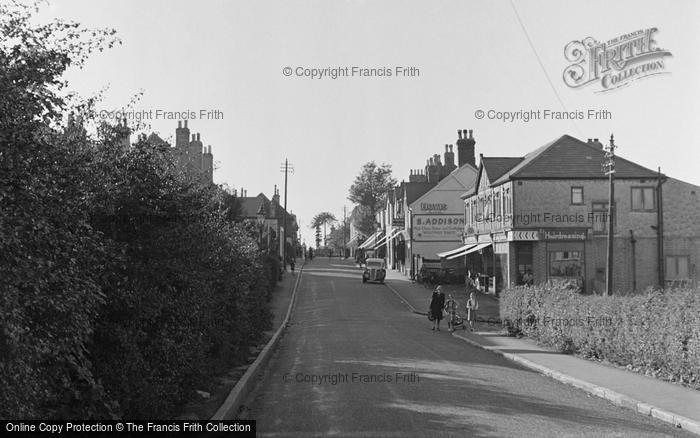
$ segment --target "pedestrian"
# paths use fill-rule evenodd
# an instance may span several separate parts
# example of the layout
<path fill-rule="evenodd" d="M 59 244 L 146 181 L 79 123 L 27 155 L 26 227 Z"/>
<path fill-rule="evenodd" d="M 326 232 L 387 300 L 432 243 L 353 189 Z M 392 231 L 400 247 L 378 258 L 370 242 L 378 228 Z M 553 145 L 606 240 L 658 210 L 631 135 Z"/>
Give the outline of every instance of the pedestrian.
<path fill-rule="evenodd" d="M 313 249 L 311 248 L 308 249 L 308 254 L 309 260 L 313 260 Z"/>
<path fill-rule="evenodd" d="M 295 258 L 293 257 L 291 257 L 289 261 L 290 266 L 292 274 L 293 273 L 295 272 Z"/>
<path fill-rule="evenodd" d="M 440 322 L 443 317 L 442 313 L 445 303 L 445 296 L 442 290 L 442 286 L 438 285 L 436 289 L 432 294 L 430 306 L 430 311 L 433 318 L 433 326 L 432 330 L 440 331 Z"/>
<path fill-rule="evenodd" d="M 450 293 L 444 307 L 447 313 L 448 323 L 448 331 L 452 333 L 455 329 L 456 316 L 457 306 L 457 302 Z"/>
<path fill-rule="evenodd" d="M 476 320 L 476 312 L 479 308 L 479 304 L 474 292 L 471 292 L 466 304 L 467 316 L 467 320 L 469 321 L 470 329 L 473 332 L 474 321 Z"/>

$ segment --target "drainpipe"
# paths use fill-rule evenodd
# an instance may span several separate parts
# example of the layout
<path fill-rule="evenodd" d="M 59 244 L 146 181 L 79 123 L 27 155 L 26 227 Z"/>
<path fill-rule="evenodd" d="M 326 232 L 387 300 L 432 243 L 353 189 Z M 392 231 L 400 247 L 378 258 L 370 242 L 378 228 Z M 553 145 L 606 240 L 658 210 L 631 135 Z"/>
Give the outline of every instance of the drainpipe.
<path fill-rule="evenodd" d="M 408 219 L 405 223 L 410 226 L 409 231 L 409 242 L 411 258 L 410 275 L 412 280 L 416 280 L 415 265 L 415 260 L 413 236 L 412 210 L 411 208 L 408 208 Z"/>
<path fill-rule="evenodd" d="M 632 290 L 636 292 L 636 240 L 634 237 L 633 230 L 629 229 L 630 237 L 631 248 L 632 278 Z"/>
<path fill-rule="evenodd" d="M 657 194 L 657 240 L 658 262 L 658 279 L 659 287 L 663 289 L 665 285 L 664 247 L 663 232 L 663 208 L 662 185 L 662 175 L 659 166 L 658 171 Z"/>

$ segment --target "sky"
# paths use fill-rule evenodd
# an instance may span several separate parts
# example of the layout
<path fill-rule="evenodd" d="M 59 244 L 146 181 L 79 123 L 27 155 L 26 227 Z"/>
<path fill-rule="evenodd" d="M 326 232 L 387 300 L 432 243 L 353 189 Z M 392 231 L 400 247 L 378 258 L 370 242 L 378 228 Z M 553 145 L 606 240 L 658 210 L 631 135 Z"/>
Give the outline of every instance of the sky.
<path fill-rule="evenodd" d="M 108 85 L 101 109 L 122 109 L 141 89 L 145 93 L 134 109 L 153 112 L 149 128 L 171 141 L 178 121 L 155 112 L 196 112 L 189 122 L 190 131 L 200 133 L 203 144 L 212 146 L 216 168 L 213 180 L 255 195 L 262 192 L 271 198 L 275 184 L 283 191 L 284 177 L 279 168 L 286 158 L 295 168 L 288 181 L 288 209 L 298 215 L 307 245 L 314 240 L 309 224 L 314 215 L 327 210 L 342 219 L 343 207 L 352 208 L 347 191 L 365 162 L 391 163 L 396 179 L 408 180 L 410 169 L 423 168 L 428 157 L 444 151 L 444 144 L 456 144 L 458 129 L 473 129 L 477 156 L 521 156 L 563 135 L 606 140 L 614 133 L 618 155 L 678 179 L 700 185 L 700 135 L 696 127 L 700 114 L 700 1 L 645 1 L 444 0 L 432 1 L 392 0 L 300 1 L 54 0 L 42 8 L 38 20 L 70 19 L 89 27 L 114 27 L 123 44 L 91 57 L 84 68 L 67 71 L 70 88 L 88 97 Z M 572 63 L 564 56 L 567 44 L 589 37 L 602 42 L 652 27 L 656 47 L 668 51 L 659 74 L 628 82 L 626 86 L 603 92 L 600 82 L 573 89 L 563 82 L 564 70 Z M 348 67 L 373 68 L 393 75 L 309 78 L 305 70 Z M 540 111 L 540 119 L 506 121 L 494 118 L 496 113 Z M 585 116 L 577 120 L 544 119 L 544 110 L 578 112 Z M 587 111 L 607 111 L 607 119 L 589 119 Z M 219 117 L 200 117 L 202 111 L 218 111 Z"/>

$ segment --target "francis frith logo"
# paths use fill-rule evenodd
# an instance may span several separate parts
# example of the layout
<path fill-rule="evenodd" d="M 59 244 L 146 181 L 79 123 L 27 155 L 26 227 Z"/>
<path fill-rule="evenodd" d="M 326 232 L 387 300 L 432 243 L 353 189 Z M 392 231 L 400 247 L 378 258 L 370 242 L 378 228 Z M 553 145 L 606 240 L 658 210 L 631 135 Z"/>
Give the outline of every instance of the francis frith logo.
<path fill-rule="evenodd" d="M 649 76 L 667 73 L 665 61 L 665 56 L 672 56 L 671 52 L 659 47 L 655 39 L 657 28 L 648 28 L 622 35 L 604 42 L 600 42 L 591 37 L 580 40 L 572 41 L 565 46 L 565 57 L 571 64 L 563 71 L 563 79 L 566 85 L 572 88 L 579 88 L 593 84 L 599 84 L 601 89 L 596 92 L 605 92 L 625 86 L 636 80 Z"/>

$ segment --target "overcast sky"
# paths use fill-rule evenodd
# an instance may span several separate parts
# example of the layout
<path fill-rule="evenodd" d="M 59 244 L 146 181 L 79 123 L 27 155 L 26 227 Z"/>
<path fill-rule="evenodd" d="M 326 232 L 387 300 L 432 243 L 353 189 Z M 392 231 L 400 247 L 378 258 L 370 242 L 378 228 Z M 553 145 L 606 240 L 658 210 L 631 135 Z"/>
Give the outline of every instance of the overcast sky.
<path fill-rule="evenodd" d="M 301 218 L 306 243 L 314 240 L 307 224 L 315 213 L 329 210 L 341 218 L 348 189 L 363 163 L 373 160 L 392 164 L 397 180 L 408 179 L 409 169 L 423 167 L 427 157 L 456 142 L 458 129 L 473 129 L 477 152 L 489 156 L 520 156 L 564 134 L 606 139 L 614 132 L 619 155 L 677 178 L 699 185 L 700 141 L 697 125 L 700 114 L 700 3 L 693 1 L 495 1 L 327 1 L 184 1 L 162 0 L 134 1 L 54 0 L 42 10 L 42 18 L 57 17 L 75 20 L 89 27 L 114 27 L 124 44 L 92 57 L 84 69 L 67 74 L 73 89 L 88 95 L 109 84 L 103 109 L 117 109 L 126 105 L 132 95 L 143 89 L 145 94 L 137 110 L 194 111 L 198 115 L 188 123 L 212 149 L 218 167 L 213 180 L 247 190 L 251 197 L 263 191 L 270 198 L 274 185 L 283 186 L 280 164 L 288 157 L 296 171 L 289 179 L 289 208 Z M 569 64 L 563 50 L 569 42 L 590 37 L 602 42 L 636 31 L 656 27 L 655 45 L 672 53 L 663 59 L 664 73 L 634 81 L 622 88 L 601 93 L 600 83 L 573 89 L 564 84 L 563 71 Z M 475 118 L 476 110 L 486 111 L 573 111 L 608 110 L 611 120 L 539 120 L 507 122 Z M 297 68 L 347 67 L 389 68 L 392 77 L 350 77 L 315 79 L 297 76 Z M 178 120 L 150 119 L 151 128 L 165 138 L 173 137 Z M 396 76 L 395 66 L 417 67 L 419 76 Z M 223 119 L 201 120 L 199 110 L 220 110 Z M 284 67 L 292 67 L 292 76 L 284 76 Z"/>

